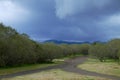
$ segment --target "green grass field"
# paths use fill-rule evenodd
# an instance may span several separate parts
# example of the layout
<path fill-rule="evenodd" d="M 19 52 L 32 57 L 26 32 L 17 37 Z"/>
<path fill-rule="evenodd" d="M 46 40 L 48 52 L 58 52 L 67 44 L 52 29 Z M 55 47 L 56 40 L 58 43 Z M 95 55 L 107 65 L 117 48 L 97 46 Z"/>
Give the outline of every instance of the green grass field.
<path fill-rule="evenodd" d="M 114 60 L 109 60 L 105 62 L 100 62 L 99 60 L 93 59 L 88 59 L 88 61 L 83 64 L 78 66 L 80 68 L 84 70 L 86 70 L 99 73 L 111 75 L 120 76 L 120 65 L 116 62 L 112 61 Z"/>
<path fill-rule="evenodd" d="M 56 60 L 52 63 L 48 63 L 36 64 L 26 65 L 15 67 L 14 67 L 0 68 L 0 75 L 5 75 L 19 72 L 31 70 L 43 68 L 50 66 L 59 65 L 57 64 L 62 64 L 64 60 L 58 59 Z"/>
<path fill-rule="evenodd" d="M 46 68 L 45 67 L 57 65 L 62 63 L 66 60 L 71 58 L 74 56 L 68 56 L 70 57 L 66 57 L 59 59 L 55 59 L 54 58 L 53 63 L 47 63 L 37 64 L 25 65 L 16 67 L 12 67 L 0 68 L 0 75 L 5 75 L 19 72 L 31 70 L 42 68 Z M 75 55 L 74 57 L 76 57 Z M 77 56 L 78 56 L 78 55 L 77 54 Z"/>
<path fill-rule="evenodd" d="M 4 80 L 112 80 L 110 79 L 109 79 L 97 77 L 90 76 L 82 75 L 77 74 L 63 71 L 59 69 L 53 69 L 55 70 L 51 70 L 38 73 L 31 74 L 29 75 L 19 76 L 9 79 L 11 78 L 5 79 L 1 79 Z"/>

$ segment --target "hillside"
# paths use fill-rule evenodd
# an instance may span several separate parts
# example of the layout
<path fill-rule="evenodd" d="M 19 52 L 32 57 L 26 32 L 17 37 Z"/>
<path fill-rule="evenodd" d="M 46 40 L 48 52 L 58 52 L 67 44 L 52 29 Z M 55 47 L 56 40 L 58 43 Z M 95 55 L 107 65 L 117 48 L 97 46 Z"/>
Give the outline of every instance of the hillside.
<path fill-rule="evenodd" d="M 42 43 L 49 43 L 62 44 L 90 44 L 92 43 L 85 41 L 87 42 L 83 41 L 85 42 L 82 42 L 78 41 L 80 42 L 76 41 L 70 41 L 58 40 L 47 40 Z"/>

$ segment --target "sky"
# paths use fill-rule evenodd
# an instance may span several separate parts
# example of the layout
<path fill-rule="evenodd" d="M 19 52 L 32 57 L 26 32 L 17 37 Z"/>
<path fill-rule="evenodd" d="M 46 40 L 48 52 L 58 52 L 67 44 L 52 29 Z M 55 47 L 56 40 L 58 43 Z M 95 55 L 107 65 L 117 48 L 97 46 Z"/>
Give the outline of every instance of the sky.
<path fill-rule="evenodd" d="M 120 38 L 120 0 L 0 0 L 0 22 L 4 23 L 5 25 L 10 26 L 15 29 L 19 32 L 28 34 L 31 38 L 37 41 L 42 41 L 50 39 L 60 40 L 77 41 L 104 41 L 109 40 L 115 38 Z"/>

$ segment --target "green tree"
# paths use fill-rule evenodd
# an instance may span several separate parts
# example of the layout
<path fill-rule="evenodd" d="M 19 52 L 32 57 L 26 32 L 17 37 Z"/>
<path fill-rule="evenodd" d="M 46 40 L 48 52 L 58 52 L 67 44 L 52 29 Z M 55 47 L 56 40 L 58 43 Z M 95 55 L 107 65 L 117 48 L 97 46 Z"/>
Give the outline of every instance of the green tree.
<path fill-rule="evenodd" d="M 109 52 L 109 49 L 107 45 L 105 44 L 97 44 L 95 45 L 90 47 L 89 51 L 90 55 L 97 58 L 102 62 L 106 60 L 108 56 Z"/>
<path fill-rule="evenodd" d="M 109 45 L 111 53 L 110 54 L 110 58 L 115 59 L 117 61 L 119 59 L 119 55 L 120 45 L 120 39 L 114 39 L 110 41 L 109 41 L 108 45 Z"/>

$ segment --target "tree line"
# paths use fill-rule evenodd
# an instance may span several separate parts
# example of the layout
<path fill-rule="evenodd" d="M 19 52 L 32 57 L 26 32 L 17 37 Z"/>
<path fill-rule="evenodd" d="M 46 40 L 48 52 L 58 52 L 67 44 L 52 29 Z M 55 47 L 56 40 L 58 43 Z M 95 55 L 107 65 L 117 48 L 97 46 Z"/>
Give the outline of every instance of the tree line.
<path fill-rule="evenodd" d="M 6 26 L 1 23 L 0 26 L 0 67 L 13 66 L 17 66 L 25 64 L 32 64 L 48 62 L 52 62 L 53 59 L 60 58 L 73 55 L 82 54 L 80 53 L 88 54 L 87 51 L 88 53 L 89 44 L 79 45 L 75 44 L 73 45 L 69 45 L 65 44 L 57 45 L 53 43 L 48 43 L 42 44 L 30 39 L 28 35 L 24 34 L 19 34 L 16 30 L 11 28 L 12 27 Z"/>
<path fill-rule="evenodd" d="M 53 43 L 45 43 L 43 44 L 35 41 L 29 38 L 29 36 L 25 34 L 21 34 L 16 31 L 16 30 L 11 28 L 11 27 L 3 25 L 4 24 L 0 23 L 0 67 L 13 66 L 17 66 L 25 64 L 32 64 L 48 62 L 52 62 L 53 59 L 61 58 L 69 56 L 80 55 L 91 55 L 93 57 L 97 58 L 101 61 L 105 61 L 107 59 L 113 59 L 117 61 L 120 61 L 120 39 L 118 39 L 112 40 L 107 43 L 103 44 L 98 43 L 94 44 L 72 44 L 70 45 L 66 44 L 62 44 L 58 45 Z"/>
<path fill-rule="evenodd" d="M 112 59 L 120 63 L 120 39 L 115 39 L 108 41 L 109 42 L 102 44 L 104 43 L 98 43 L 91 45 L 91 47 L 89 49 L 89 54 L 93 57 L 94 57 L 98 59 L 102 62 L 103 62 L 109 59 Z"/>

